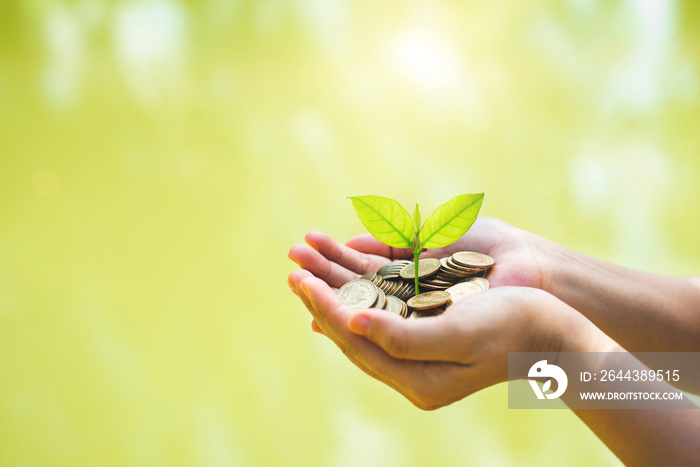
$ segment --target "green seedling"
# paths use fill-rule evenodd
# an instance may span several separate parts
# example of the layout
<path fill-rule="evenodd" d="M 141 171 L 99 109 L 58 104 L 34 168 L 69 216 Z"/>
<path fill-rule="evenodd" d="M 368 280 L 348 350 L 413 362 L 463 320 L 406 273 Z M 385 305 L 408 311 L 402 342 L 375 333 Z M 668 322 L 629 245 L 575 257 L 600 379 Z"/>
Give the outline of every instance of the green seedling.
<path fill-rule="evenodd" d="M 421 226 L 421 218 L 418 204 L 416 204 L 413 217 L 394 199 L 370 195 L 350 198 L 358 216 L 371 235 L 391 247 L 412 249 L 415 263 L 415 283 L 416 295 L 419 295 L 419 256 L 423 248 L 442 248 L 459 240 L 469 229 L 476 219 L 483 201 L 484 193 L 458 195 L 440 206 L 429 216 Z"/>

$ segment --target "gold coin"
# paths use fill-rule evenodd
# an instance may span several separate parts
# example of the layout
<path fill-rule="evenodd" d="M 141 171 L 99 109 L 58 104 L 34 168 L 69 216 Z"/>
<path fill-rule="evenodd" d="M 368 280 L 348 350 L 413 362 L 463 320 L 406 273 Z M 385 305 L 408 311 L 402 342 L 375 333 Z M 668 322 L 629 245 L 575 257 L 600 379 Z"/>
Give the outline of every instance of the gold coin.
<path fill-rule="evenodd" d="M 487 279 L 480 277 L 470 277 L 458 283 L 459 284 L 468 283 L 472 283 L 477 285 L 484 291 L 489 289 L 489 283 Z"/>
<path fill-rule="evenodd" d="M 476 283 L 480 283 L 484 289 L 484 290 L 488 290 L 490 288 L 490 284 L 488 280 L 486 278 L 480 277 L 475 277 L 470 279 Z"/>
<path fill-rule="evenodd" d="M 419 282 L 419 284 L 425 284 L 437 286 L 446 286 L 448 287 L 454 284 L 454 281 L 449 281 L 441 280 L 437 278 L 431 278 L 429 279 L 424 279 Z"/>
<path fill-rule="evenodd" d="M 463 277 L 480 272 L 483 270 L 462 267 L 448 259 L 446 266 L 441 267 L 440 273 Z"/>
<path fill-rule="evenodd" d="M 406 283 L 397 293 L 397 297 L 403 301 L 408 300 L 409 298 L 415 294 L 414 284 Z"/>
<path fill-rule="evenodd" d="M 403 310 L 402 301 L 397 298 L 393 296 L 387 296 L 386 310 L 397 314 L 402 316 Z"/>
<path fill-rule="evenodd" d="M 465 267 L 483 269 L 493 266 L 496 262 L 490 256 L 475 252 L 457 252 L 452 255 L 452 260 L 456 263 Z"/>
<path fill-rule="evenodd" d="M 382 275 L 383 279 L 388 280 L 401 278 L 400 277 L 397 271 L 397 273 L 395 274 L 384 274 Z"/>
<path fill-rule="evenodd" d="M 375 303 L 372 307 L 373 308 L 383 309 L 385 307 L 386 303 L 386 298 L 387 298 L 384 292 L 379 288 L 377 288 L 377 299 Z"/>
<path fill-rule="evenodd" d="M 441 286 L 429 284 L 420 284 L 420 290 L 421 292 L 432 291 L 443 291 L 450 286 Z"/>
<path fill-rule="evenodd" d="M 467 297 L 480 292 L 484 291 L 481 285 L 472 281 L 459 283 L 445 290 L 445 291 L 451 295 L 451 300 L 453 304 L 460 300 Z"/>
<path fill-rule="evenodd" d="M 440 260 L 433 258 L 426 258 L 428 259 L 419 260 L 418 267 L 418 277 L 421 278 L 427 277 L 435 273 L 439 270 L 440 266 Z M 409 280 L 415 278 L 415 263 L 410 263 L 401 270 L 400 275 L 403 278 Z"/>
<path fill-rule="evenodd" d="M 458 278 L 462 278 L 471 273 L 469 273 L 450 268 L 440 267 L 442 268 L 438 271 L 437 275 L 442 276 Z"/>
<path fill-rule="evenodd" d="M 342 303 L 354 310 L 366 309 L 372 307 L 377 300 L 378 294 L 378 288 L 371 282 L 364 279 L 356 279 L 345 284 L 338 290 L 338 295 Z"/>
<path fill-rule="evenodd" d="M 448 266 L 450 270 L 462 275 L 466 275 L 475 274 L 479 273 L 485 270 L 484 268 L 477 268 L 467 267 L 455 262 L 450 258 L 447 262 Z"/>
<path fill-rule="evenodd" d="M 377 274 L 376 272 L 369 272 L 360 277 L 360 279 L 368 280 L 372 282 L 373 282 L 376 280 Z"/>
<path fill-rule="evenodd" d="M 433 292 L 428 292 L 412 297 L 407 303 L 409 307 L 418 310 L 424 310 L 441 306 L 449 301 L 451 297 L 449 293 L 442 291 L 431 291 Z"/>
<path fill-rule="evenodd" d="M 427 283 L 419 283 L 419 286 L 421 291 L 428 290 L 443 290 L 447 287 L 439 286 Z"/>
<path fill-rule="evenodd" d="M 408 264 L 411 262 L 407 260 L 401 260 L 399 261 L 391 262 L 381 267 L 377 272 L 378 275 L 384 276 L 391 275 L 389 276 L 398 275 L 401 270 Z"/>
<path fill-rule="evenodd" d="M 439 307 L 433 308 L 426 310 L 414 310 L 410 317 L 414 319 L 437 316 L 445 312 L 446 306 L 441 306 Z"/>

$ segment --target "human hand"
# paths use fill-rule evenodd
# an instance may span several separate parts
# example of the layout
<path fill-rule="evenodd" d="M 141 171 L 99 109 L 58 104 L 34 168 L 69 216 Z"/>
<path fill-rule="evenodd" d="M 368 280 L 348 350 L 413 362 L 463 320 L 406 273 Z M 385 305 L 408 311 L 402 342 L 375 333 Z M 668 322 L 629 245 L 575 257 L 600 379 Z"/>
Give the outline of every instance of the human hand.
<path fill-rule="evenodd" d="M 495 259 L 496 263 L 487 276 L 492 287 L 512 285 L 539 288 L 550 291 L 550 286 L 552 273 L 550 252 L 559 247 L 555 244 L 538 236 L 517 228 L 497 219 L 489 218 L 479 218 L 462 238 L 453 244 L 443 248 L 427 250 L 421 254 L 421 258 L 442 258 L 458 251 L 474 251 L 487 254 Z M 401 249 L 389 247 L 368 234 L 361 235 L 351 238 L 343 246 L 324 233 L 312 231 L 307 234 L 305 239 L 308 245 L 301 244 L 293 246 L 289 253 L 289 257 L 302 267 L 323 280 L 333 287 L 337 287 L 368 272 L 375 271 L 385 264 L 396 259 L 412 259 L 411 249 Z"/>
<path fill-rule="evenodd" d="M 573 309 L 543 291 L 521 287 L 502 287 L 475 294 L 452 305 L 441 316 L 407 320 L 387 311 L 375 309 L 353 311 L 341 303 L 336 294 L 326 283 L 304 269 L 290 273 L 290 285 L 313 315 L 317 329 L 331 339 L 352 362 L 368 374 L 398 391 L 419 408 L 430 410 L 447 405 L 488 386 L 508 380 L 508 352 L 550 352 L 582 350 L 582 343 L 591 346 L 602 333 Z M 522 369 L 520 376 L 525 377 L 526 369 Z"/>
<path fill-rule="evenodd" d="M 311 231 L 305 235 L 306 244 L 293 245 L 289 252 L 288 257 L 313 275 L 323 280 L 332 287 L 337 288 L 354 279 L 368 272 L 375 272 L 382 266 L 396 259 L 404 259 L 412 257 L 411 249 L 399 249 L 390 247 L 380 242 L 369 235 L 354 237 L 354 246 L 342 245 L 326 234 L 318 231 Z M 290 287 L 292 286 L 290 275 Z"/>
<path fill-rule="evenodd" d="M 473 251 L 487 254 L 495 260 L 495 264 L 488 274 L 489 284 L 494 287 L 507 286 L 521 286 L 537 288 L 546 290 L 550 281 L 548 264 L 549 250 L 559 246 L 536 235 L 494 218 L 478 218 L 466 234 L 456 242 L 446 247 L 427 250 L 422 254 L 420 258 L 440 258 L 449 256 L 458 251 Z M 348 240 L 347 245 L 360 251 L 374 243 L 368 238 L 363 238 L 359 236 Z"/>
<path fill-rule="evenodd" d="M 550 269 L 543 266 L 549 263 L 547 252 L 558 246 L 542 238 L 494 218 L 479 218 L 462 238 L 453 244 L 443 248 L 428 250 L 421 254 L 422 258 L 434 257 L 439 258 L 464 250 L 485 253 L 494 258 L 497 264 L 489 271 L 488 278 L 491 287 L 508 286 L 522 286 L 540 288 L 546 288 L 550 282 Z M 412 259 L 412 250 L 389 247 L 369 234 L 354 236 L 343 245 L 324 233 L 312 230 L 305 237 L 306 244 L 296 244 L 290 250 L 288 256 L 301 267 L 324 281 L 333 288 L 339 288 L 344 284 L 366 273 L 375 271 L 388 262 L 398 259 Z M 317 333 L 321 329 L 312 321 L 312 327 Z M 290 275 L 290 287 L 294 289 Z"/>

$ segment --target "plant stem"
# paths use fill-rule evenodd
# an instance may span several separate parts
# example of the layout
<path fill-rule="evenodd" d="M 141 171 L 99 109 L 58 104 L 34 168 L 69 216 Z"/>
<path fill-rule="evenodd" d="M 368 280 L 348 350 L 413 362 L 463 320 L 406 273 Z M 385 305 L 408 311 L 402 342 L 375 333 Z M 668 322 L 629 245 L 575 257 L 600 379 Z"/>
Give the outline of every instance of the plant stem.
<path fill-rule="evenodd" d="M 419 295 L 419 256 L 421 252 L 419 235 L 416 235 L 414 242 L 413 251 L 414 260 L 415 282 L 415 296 Z"/>
<path fill-rule="evenodd" d="M 421 217 L 418 203 L 416 203 L 413 220 L 414 222 L 414 229 L 415 233 L 413 245 L 414 264 L 415 278 L 415 291 L 416 295 L 419 295 L 419 256 L 421 251 L 420 242 L 421 221 Z"/>
<path fill-rule="evenodd" d="M 419 261 L 420 249 L 414 249 L 413 254 L 414 254 L 415 272 L 415 296 L 419 295 L 419 274 L 418 269 Z"/>

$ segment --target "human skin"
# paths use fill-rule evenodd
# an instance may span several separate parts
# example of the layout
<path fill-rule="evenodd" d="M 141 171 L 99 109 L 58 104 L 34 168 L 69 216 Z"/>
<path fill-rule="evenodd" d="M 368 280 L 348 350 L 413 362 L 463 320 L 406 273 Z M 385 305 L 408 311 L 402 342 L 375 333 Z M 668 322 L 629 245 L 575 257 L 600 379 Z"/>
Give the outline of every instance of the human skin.
<path fill-rule="evenodd" d="M 700 281 L 696 278 L 671 278 L 632 271 L 581 255 L 495 219 L 480 219 L 461 240 L 447 248 L 425 251 L 421 257 L 442 257 L 463 249 L 489 253 L 497 262 L 488 277 L 493 289 L 460 301 L 439 317 L 407 321 L 378 309 L 353 312 L 340 303 L 333 289 L 369 271 L 374 271 L 394 258 L 410 259 L 411 251 L 391 248 L 366 235 L 354 237 L 343 246 L 321 232 L 310 232 L 306 237 L 307 245 L 294 245 L 288 256 L 304 268 L 290 273 L 289 285 L 313 314 L 312 329 L 329 337 L 361 369 L 399 391 L 418 407 L 428 410 L 447 405 L 474 392 L 507 379 L 507 352 L 616 351 L 700 351 Z M 622 461 L 630 465 L 695 465 L 700 457 L 695 441 L 700 430 L 700 414 L 695 410 L 573 410 Z"/>
<path fill-rule="evenodd" d="M 357 313 L 341 303 L 333 289 L 307 271 L 298 269 L 289 276 L 295 292 L 311 312 L 320 331 L 333 341 L 351 361 L 367 373 L 397 390 L 419 408 L 430 410 L 449 404 L 486 387 L 508 380 L 508 352 L 534 352 L 549 356 L 552 352 L 573 351 L 570 343 L 605 338 L 589 321 L 576 312 L 557 313 L 557 306 L 569 308 L 544 291 L 522 287 L 501 287 L 471 296 L 454 304 L 442 315 L 425 319 L 408 320 L 384 310 L 370 309 Z M 528 368 L 522 368 L 518 373 L 524 378 Z"/>
<path fill-rule="evenodd" d="M 325 282 L 303 269 L 292 272 L 289 279 L 290 285 L 312 314 L 319 332 L 331 339 L 355 365 L 371 376 L 392 387 L 421 409 L 433 410 L 455 402 L 479 390 L 508 379 L 508 352 L 533 352 L 548 355 L 559 352 L 623 352 L 622 348 L 579 313 L 546 292 L 532 288 L 504 286 L 473 295 L 454 304 L 441 316 L 408 320 L 383 310 L 373 309 L 354 311 L 341 303 L 333 289 Z M 627 465 L 693 465 L 700 461 L 700 446 L 695 442 L 700 429 L 700 410 L 582 410 L 578 409 L 573 412 Z M 515 372 L 523 377 L 528 369 L 519 367 Z"/>
<path fill-rule="evenodd" d="M 478 251 L 492 256 L 497 261 L 488 276 L 491 287 L 522 286 L 538 288 L 550 293 L 581 313 L 628 351 L 683 352 L 700 352 L 700 278 L 670 277 L 634 271 L 579 254 L 550 241 L 496 219 L 480 218 L 460 240 L 448 247 L 425 251 L 420 258 L 448 256 L 457 251 Z M 411 249 L 399 249 L 388 247 L 368 234 L 353 237 L 343 246 L 322 232 L 309 232 L 306 236 L 307 245 L 301 244 L 292 247 L 288 256 L 302 267 L 336 288 L 368 271 L 374 271 L 393 259 L 412 259 Z"/>

